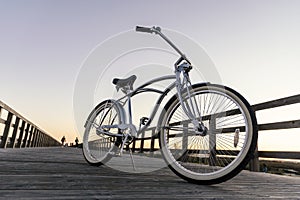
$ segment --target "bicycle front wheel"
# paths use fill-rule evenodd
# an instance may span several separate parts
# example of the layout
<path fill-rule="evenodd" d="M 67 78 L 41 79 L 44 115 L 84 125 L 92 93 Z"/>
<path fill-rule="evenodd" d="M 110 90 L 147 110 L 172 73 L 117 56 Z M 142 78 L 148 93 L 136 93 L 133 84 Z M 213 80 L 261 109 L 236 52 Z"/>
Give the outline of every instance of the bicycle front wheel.
<path fill-rule="evenodd" d="M 118 148 L 122 140 L 120 137 L 112 135 L 106 135 L 96 130 L 100 127 L 104 125 L 119 125 L 123 119 L 122 114 L 121 106 L 116 102 L 112 100 L 107 100 L 100 103 L 91 113 L 88 118 L 85 126 L 85 130 L 83 138 L 83 153 L 86 160 L 89 164 L 98 166 L 104 164 L 111 159 L 112 155 Z M 119 134 L 119 128 L 111 128 L 110 130 L 106 130 L 113 134 Z"/>
<path fill-rule="evenodd" d="M 246 165 L 250 159 L 256 146 L 257 138 L 257 124 L 255 116 L 248 102 L 239 94 L 235 91 L 227 87 L 209 84 L 208 85 L 194 85 L 190 91 L 190 99 L 187 93 L 181 94 L 188 108 L 194 112 L 198 120 L 202 122 L 208 129 L 207 134 L 199 134 L 194 131 L 194 126 L 192 122 L 185 113 L 177 96 L 174 96 L 167 104 L 161 117 L 160 141 L 160 145 L 163 157 L 169 166 L 177 175 L 190 182 L 201 184 L 216 184 L 228 180 L 240 172 Z"/>

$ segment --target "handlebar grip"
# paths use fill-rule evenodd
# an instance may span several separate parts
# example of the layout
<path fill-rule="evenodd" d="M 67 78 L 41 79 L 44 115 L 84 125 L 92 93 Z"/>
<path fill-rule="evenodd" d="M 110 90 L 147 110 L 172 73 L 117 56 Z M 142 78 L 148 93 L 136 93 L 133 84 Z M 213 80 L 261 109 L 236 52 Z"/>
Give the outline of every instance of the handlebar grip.
<path fill-rule="evenodd" d="M 153 32 L 152 28 L 137 26 L 136 27 L 136 31 L 139 32 L 153 33 Z"/>

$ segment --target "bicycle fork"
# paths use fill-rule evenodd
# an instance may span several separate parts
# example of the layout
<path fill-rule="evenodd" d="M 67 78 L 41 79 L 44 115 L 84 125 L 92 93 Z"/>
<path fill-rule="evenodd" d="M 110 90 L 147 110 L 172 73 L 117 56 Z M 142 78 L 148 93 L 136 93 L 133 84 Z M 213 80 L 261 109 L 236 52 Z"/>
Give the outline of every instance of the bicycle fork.
<path fill-rule="evenodd" d="M 191 121 L 194 127 L 194 132 L 195 130 L 196 135 L 205 136 L 206 136 L 208 132 L 208 128 L 205 126 L 201 120 L 201 114 L 199 109 L 197 105 L 197 102 L 194 96 L 191 95 L 192 85 L 189 77 L 188 72 L 191 68 L 187 68 L 192 66 L 187 63 L 182 63 L 178 68 L 176 72 L 176 87 L 178 94 L 179 100 L 184 112 L 188 117 Z M 184 100 L 182 95 L 185 90 L 187 91 L 187 96 Z M 183 76 L 182 81 L 181 78 L 181 73 Z M 197 119 L 197 113 L 199 117 Z"/>

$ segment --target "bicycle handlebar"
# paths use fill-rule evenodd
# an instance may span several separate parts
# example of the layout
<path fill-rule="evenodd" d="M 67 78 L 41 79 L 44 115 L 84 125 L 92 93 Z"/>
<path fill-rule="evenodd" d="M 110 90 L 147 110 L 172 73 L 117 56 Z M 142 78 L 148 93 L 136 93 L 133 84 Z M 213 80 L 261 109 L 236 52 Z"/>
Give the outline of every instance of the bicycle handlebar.
<path fill-rule="evenodd" d="M 141 32 L 152 33 L 152 31 L 153 33 L 152 28 L 146 27 L 136 26 L 136 30 L 137 32 Z"/>
<path fill-rule="evenodd" d="M 154 26 L 150 28 L 151 27 L 148 27 L 136 26 L 136 31 L 139 32 L 154 33 L 159 35 L 172 47 L 180 54 L 181 58 L 185 60 L 189 63 L 190 63 L 190 62 L 186 57 L 169 39 L 161 32 L 161 28 L 160 27 L 156 27 Z"/>

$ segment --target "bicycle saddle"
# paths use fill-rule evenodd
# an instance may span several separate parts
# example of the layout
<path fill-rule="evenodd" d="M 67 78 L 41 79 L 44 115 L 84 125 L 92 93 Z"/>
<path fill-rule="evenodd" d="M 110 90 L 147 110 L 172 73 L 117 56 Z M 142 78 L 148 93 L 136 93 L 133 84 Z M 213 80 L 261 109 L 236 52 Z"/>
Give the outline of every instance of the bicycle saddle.
<path fill-rule="evenodd" d="M 137 77 L 135 76 L 137 75 L 133 75 L 125 79 L 114 78 L 112 82 L 115 85 L 120 88 L 124 87 L 129 86 L 132 91 L 133 87 L 133 84 L 135 81 Z"/>

